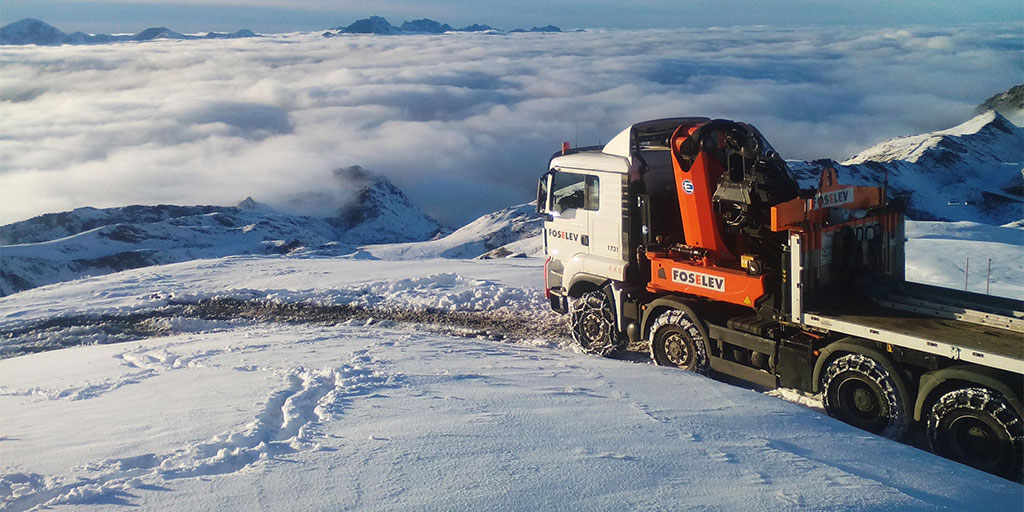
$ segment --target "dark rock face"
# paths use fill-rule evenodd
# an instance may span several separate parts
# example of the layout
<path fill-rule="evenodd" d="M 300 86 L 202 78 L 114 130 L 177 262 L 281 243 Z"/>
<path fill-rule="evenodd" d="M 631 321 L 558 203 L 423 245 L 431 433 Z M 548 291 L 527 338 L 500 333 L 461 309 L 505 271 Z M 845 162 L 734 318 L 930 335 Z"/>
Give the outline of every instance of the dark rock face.
<path fill-rule="evenodd" d="M 417 20 L 404 22 L 400 28 L 401 32 L 438 34 L 453 31 L 453 28 L 447 24 L 442 24 L 436 21 L 424 18 Z"/>
<path fill-rule="evenodd" d="M 978 106 L 976 110 L 980 113 L 989 110 L 995 110 L 1001 112 L 1005 110 L 1024 110 L 1024 84 L 1019 84 L 1009 89 L 1008 91 L 994 95 Z"/>
<path fill-rule="evenodd" d="M 371 16 L 370 18 L 360 19 L 346 27 L 337 29 L 344 33 L 365 34 L 388 35 L 399 33 L 399 29 L 390 24 L 385 18 L 378 16 Z"/>
<path fill-rule="evenodd" d="M 55 45 L 63 44 L 67 35 L 54 27 L 37 19 L 28 18 L 6 25 L 0 29 L 0 44 L 23 45 L 21 44 Z"/>
<path fill-rule="evenodd" d="M 473 24 L 456 30 L 462 32 L 480 32 L 493 31 L 497 29 L 484 24 Z"/>

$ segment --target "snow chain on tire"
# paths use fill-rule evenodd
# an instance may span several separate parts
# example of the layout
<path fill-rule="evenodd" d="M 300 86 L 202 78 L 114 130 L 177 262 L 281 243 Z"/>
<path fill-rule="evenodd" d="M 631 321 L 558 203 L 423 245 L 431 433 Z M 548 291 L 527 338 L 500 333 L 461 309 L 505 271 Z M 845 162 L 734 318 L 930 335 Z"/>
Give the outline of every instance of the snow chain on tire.
<path fill-rule="evenodd" d="M 687 367 L 697 373 L 707 375 L 710 371 L 710 365 L 704 338 L 694 321 L 682 310 L 671 310 L 659 315 L 651 325 L 649 338 L 651 358 L 657 365 Z M 676 343 L 681 342 L 692 341 L 693 354 L 685 354 L 685 360 L 693 363 L 683 365 L 673 364 L 666 352 L 666 340 L 674 335 L 686 337 L 671 341 Z M 679 332 L 671 332 L 661 336 L 661 331 L 667 328 L 675 329 Z M 689 350 L 690 347 L 684 346 L 684 349 Z"/>
<path fill-rule="evenodd" d="M 851 407 L 855 405 L 847 403 L 842 404 L 836 395 L 843 390 L 832 387 L 847 385 L 851 382 L 851 378 L 863 383 L 873 383 L 878 389 L 870 389 L 874 393 L 880 391 L 882 400 L 879 404 L 879 417 L 887 417 L 884 427 L 874 433 L 893 440 L 900 440 L 909 429 L 909 420 L 905 413 L 905 398 L 898 388 L 894 376 L 890 375 L 882 364 L 869 357 L 855 353 L 842 356 L 831 362 L 822 377 L 823 400 L 825 409 L 830 415 L 858 427 L 856 418 L 846 421 L 851 414 L 842 406 Z M 845 376 L 836 383 L 836 379 L 841 376 Z"/>
<path fill-rule="evenodd" d="M 928 437 L 932 451 L 959 461 L 1019 482 L 1022 478 L 1022 459 L 1024 459 L 1024 426 L 1020 417 L 1001 395 L 985 388 L 976 387 L 954 390 L 943 395 L 934 405 L 928 419 Z M 983 424 L 982 430 L 990 429 L 1006 443 L 997 450 L 1001 454 L 991 461 L 978 461 L 960 460 L 957 456 L 956 450 L 950 446 L 950 427 L 955 420 L 973 417 L 977 425 Z M 978 420 L 979 416 L 989 421 Z"/>
<path fill-rule="evenodd" d="M 615 318 L 611 305 L 602 291 L 594 290 L 586 293 L 571 302 L 569 317 L 572 337 L 577 346 L 585 352 L 606 357 L 611 357 L 622 348 L 615 330 Z"/>

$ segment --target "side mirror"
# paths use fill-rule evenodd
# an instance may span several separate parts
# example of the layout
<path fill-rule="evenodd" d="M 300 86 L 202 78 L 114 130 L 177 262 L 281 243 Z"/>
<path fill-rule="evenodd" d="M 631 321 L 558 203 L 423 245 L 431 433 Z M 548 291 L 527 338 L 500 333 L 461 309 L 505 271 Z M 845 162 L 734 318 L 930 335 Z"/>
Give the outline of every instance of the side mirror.
<path fill-rule="evenodd" d="M 547 205 L 548 195 L 548 179 L 551 174 L 551 170 L 542 175 L 538 183 L 536 205 L 536 212 L 539 214 L 548 214 L 548 219 L 549 221 L 551 216 L 548 213 Z"/>

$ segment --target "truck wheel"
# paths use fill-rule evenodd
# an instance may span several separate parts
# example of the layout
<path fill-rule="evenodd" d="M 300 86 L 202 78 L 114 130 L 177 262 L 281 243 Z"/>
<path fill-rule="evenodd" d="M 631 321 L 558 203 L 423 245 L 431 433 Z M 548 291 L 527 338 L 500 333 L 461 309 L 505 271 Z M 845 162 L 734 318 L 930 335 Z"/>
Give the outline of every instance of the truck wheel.
<path fill-rule="evenodd" d="M 678 310 L 672 310 L 661 314 L 654 321 L 651 327 L 649 340 L 651 357 L 656 364 L 663 366 L 672 366 L 689 370 L 706 375 L 709 371 L 709 362 L 704 339 L 693 320 L 685 312 Z"/>
<path fill-rule="evenodd" d="M 952 391 L 943 395 L 933 407 L 928 420 L 928 434 L 932 451 L 943 456 L 985 471 L 1015 480 L 1021 479 L 1024 431 L 1021 417 L 1006 401 L 1001 395 L 984 388 L 966 388 Z"/>
<path fill-rule="evenodd" d="M 610 358 L 621 348 L 615 330 L 614 312 L 612 306 L 603 292 L 598 290 L 594 290 L 585 293 L 577 299 L 572 301 L 570 312 L 570 322 L 573 340 L 584 352 Z"/>
<path fill-rule="evenodd" d="M 822 387 L 824 391 L 824 406 L 829 415 L 858 428 L 895 440 L 900 440 L 910 427 L 905 412 L 905 404 L 907 400 L 896 383 L 894 376 L 890 375 L 883 365 L 872 359 L 860 354 L 847 354 L 831 362 L 822 377 Z"/>

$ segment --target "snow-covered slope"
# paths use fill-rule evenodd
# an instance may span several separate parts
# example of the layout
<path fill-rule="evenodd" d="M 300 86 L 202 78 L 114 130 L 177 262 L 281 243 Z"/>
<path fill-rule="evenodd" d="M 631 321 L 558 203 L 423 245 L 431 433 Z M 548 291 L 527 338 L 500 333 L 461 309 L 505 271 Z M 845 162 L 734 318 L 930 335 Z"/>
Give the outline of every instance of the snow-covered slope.
<path fill-rule="evenodd" d="M 840 164 L 827 160 L 792 164 L 805 185 L 814 185 L 823 166 L 835 166 L 839 172 L 839 178 L 843 183 L 879 186 L 888 178 L 889 194 L 904 196 L 908 204 L 908 217 L 919 220 L 961 220 L 999 224 L 1020 220 L 1024 212 L 1024 129 L 1015 125 L 995 111 L 988 111 L 954 128 L 930 133 L 891 139 L 866 150 Z"/>
<path fill-rule="evenodd" d="M 140 269 L 31 290 L 0 299 L 0 345 L 32 339 L 59 345 L 82 335 L 102 344 L 104 335 L 130 326 L 136 342 L 76 347 L 0 360 L 0 509 L 14 511 L 86 507 L 90 510 L 332 510 L 339 509 L 550 510 L 693 509 L 749 511 L 804 510 L 966 510 L 984 503 L 985 510 L 1016 510 L 1024 498 L 1024 487 L 910 447 L 864 433 L 811 409 L 679 370 L 581 355 L 565 349 L 558 335 L 540 328 L 552 316 L 541 295 L 541 259 L 387 261 L 239 256 Z M 442 309 L 453 319 L 485 318 L 491 327 L 437 329 L 438 323 L 396 323 L 387 316 L 357 317 L 353 303 L 378 314 Z M 496 343 L 493 332 L 518 319 L 528 327 Z M 241 299 L 241 314 L 220 318 L 211 307 L 228 306 Z M 270 316 L 266 314 L 332 312 L 335 317 Z"/>
<path fill-rule="evenodd" d="M 911 222 L 906 223 L 907 242 L 906 247 L 907 260 L 906 271 L 908 280 L 983 293 L 1024 300 L 1024 230 L 1019 227 L 1003 227 L 967 222 Z"/>
<path fill-rule="evenodd" d="M 361 248 L 376 258 L 387 259 L 460 258 L 497 258 L 531 256 L 540 256 L 543 250 L 540 234 L 543 227 L 543 220 L 535 213 L 535 203 L 527 203 L 504 209 L 481 217 L 445 237 L 429 241 L 365 246 Z"/>
<path fill-rule="evenodd" d="M 135 206 L 105 209 L 83 208 L 68 212 L 44 215 L 0 228 L 0 296 L 39 286 L 91 275 L 98 275 L 151 265 L 240 254 L 340 254 L 352 252 L 360 244 L 428 239 L 439 232 L 439 225 L 411 204 L 403 193 L 386 180 L 354 167 L 338 171 L 347 182 L 359 186 L 354 198 L 333 217 L 324 218 L 283 214 L 248 199 L 236 207 L 198 206 Z"/>

